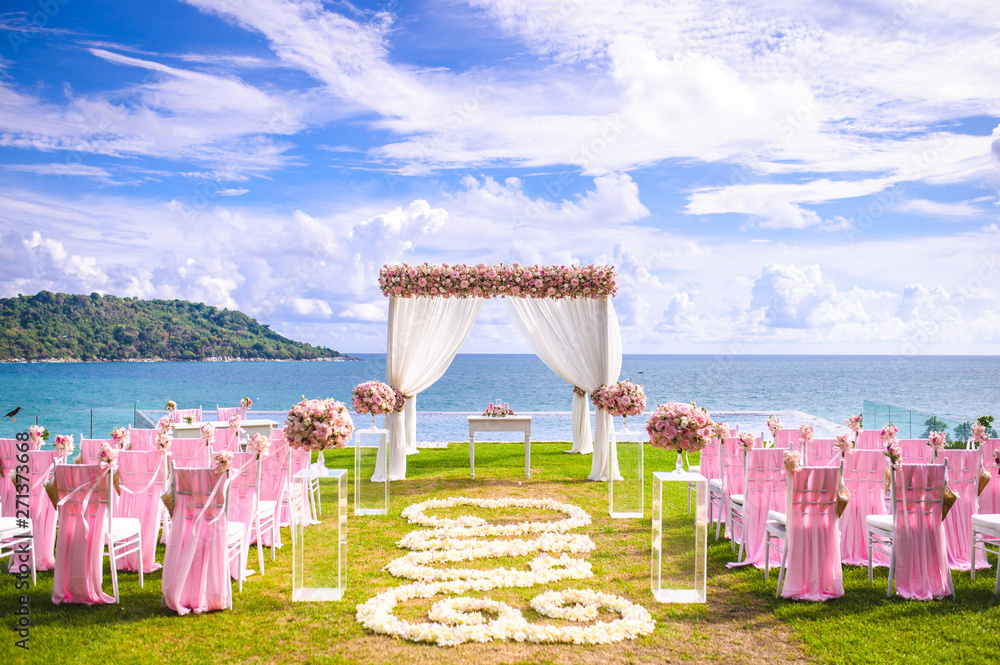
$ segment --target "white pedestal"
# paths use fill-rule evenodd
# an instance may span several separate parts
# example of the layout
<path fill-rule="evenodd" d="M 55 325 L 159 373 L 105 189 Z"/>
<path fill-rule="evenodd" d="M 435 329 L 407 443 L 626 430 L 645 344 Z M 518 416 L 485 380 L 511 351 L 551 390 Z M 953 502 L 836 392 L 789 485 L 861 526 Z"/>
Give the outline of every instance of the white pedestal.
<path fill-rule="evenodd" d="M 651 591 L 656 600 L 663 603 L 706 603 L 707 531 L 708 480 L 700 474 L 687 472 L 681 473 L 653 472 L 651 578 Z M 694 518 L 689 515 L 686 508 L 686 495 L 689 483 L 695 485 L 696 495 Z"/>
<path fill-rule="evenodd" d="M 640 518 L 644 516 L 644 445 L 648 440 L 648 434 L 644 431 L 613 431 L 614 443 L 610 449 L 611 460 L 609 478 L 609 515 L 613 518 Z M 613 470 L 616 466 L 623 480 L 614 480 Z"/>
<path fill-rule="evenodd" d="M 293 475 L 293 482 L 306 484 L 314 480 L 319 482 L 321 492 L 333 490 L 334 495 L 326 495 L 327 505 L 334 505 L 336 509 L 327 512 L 326 518 L 307 526 L 300 520 L 294 526 L 292 580 L 292 601 L 338 601 L 342 599 L 346 588 L 346 576 L 344 568 L 347 534 L 347 469 L 329 469 L 324 467 L 310 466 Z M 336 542 L 336 562 L 332 561 L 327 548 L 330 542 Z"/>
<path fill-rule="evenodd" d="M 388 429 L 368 429 L 354 431 L 355 459 L 355 502 L 354 509 L 355 515 L 386 515 L 389 509 L 389 484 L 387 445 L 388 439 Z M 373 481 L 372 477 L 380 477 L 382 481 Z M 378 468 L 380 460 L 382 468 Z"/>

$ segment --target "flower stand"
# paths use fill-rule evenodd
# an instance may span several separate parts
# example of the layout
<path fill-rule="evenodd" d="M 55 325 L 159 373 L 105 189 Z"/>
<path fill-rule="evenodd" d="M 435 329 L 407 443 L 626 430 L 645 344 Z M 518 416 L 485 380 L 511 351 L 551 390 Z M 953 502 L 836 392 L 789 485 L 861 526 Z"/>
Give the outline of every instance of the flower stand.
<path fill-rule="evenodd" d="M 325 486 L 334 485 L 335 501 L 330 502 L 331 497 L 327 494 L 327 504 L 336 506 L 321 521 L 307 524 L 298 519 L 294 525 L 292 576 L 292 601 L 338 601 L 342 599 L 346 588 L 344 561 L 346 555 L 347 497 L 347 469 L 330 469 L 318 466 L 310 466 L 293 475 L 293 481 L 304 485 L 317 480 L 323 493 Z M 336 543 L 336 561 L 332 561 L 328 549 L 331 542 Z"/>
<path fill-rule="evenodd" d="M 653 472 L 651 578 L 651 590 L 655 599 L 662 603 L 706 603 L 707 529 L 708 481 L 702 474 L 687 472 L 677 473 Z M 686 495 L 689 484 L 695 485 L 696 497 L 693 520 L 686 508 Z"/>
<path fill-rule="evenodd" d="M 640 518 L 644 516 L 643 450 L 648 437 L 645 431 L 632 432 L 624 429 L 613 433 L 614 443 L 610 448 L 611 461 L 609 477 L 609 515 L 613 518 Z M 622 479 L 616 480 L 613 473 L 616 463 Z"/>
<path fill-rule="evenodd" d="M 388 440 L 388 429 L 372 429 L 356 430 L 354 434 L 355 458 L 355 500 L 354 511 L 355 515 L 387 515 L 389 508 L 389 488 L 387 444 Z M 378 469 L 378 462 L 381 458 L 382 468 Z"/>

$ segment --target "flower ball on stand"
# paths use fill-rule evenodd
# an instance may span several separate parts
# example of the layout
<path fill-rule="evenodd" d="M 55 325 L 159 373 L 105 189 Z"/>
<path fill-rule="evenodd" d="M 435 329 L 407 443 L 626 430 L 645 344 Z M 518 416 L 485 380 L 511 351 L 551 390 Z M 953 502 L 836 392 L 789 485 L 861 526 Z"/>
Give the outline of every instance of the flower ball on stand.
<path fill-rule="evenodd" d="M 646 398 L 643 387 L 626 380 L 610 385 L 601 386 L 590 395 L 596 408 L 605 410 L 613 416 L 623 416 L 623 427 L 622 432 L 628 432 L 626 421 L 628 416 L 635 416 L 643 413 L 646 406 Z"/>
<path fill-rule="evenodd" d="M 655 448 L 676 450 L 678 454 L 674 473 L 683 473 L 681 458 L 683 453 L 700 451 L 706 446 L 714 431 L 715 424 L 706 409 L 696 406 L 693 402 L 689 404 L 670 402 L 656 408 L 647 422 L 647 432 L 650 438 L 650 444 Z"/>
<path fill-rule="evenodd" d="M 283 430 L 284 437 L 291 447 L 300 450 L 319 451 L 318 464 L 323 462 L 322 451 L 326 449 L 339 449 L 345 447 L 355 427 L 347 408 L 343 403 L 331 398 L 308 400 L 304 399 L 292 407 L 288 412 Z"/>
<path fill-rule="evenodd" d="M 397 410 L 398 399 L 402 394 L 383 382 L 373 380 L 358 385 L 353 389 L 352 404 L 355 411 L 358 415 L 371 414 L 372 421 L 371 429 L 376 430 L 375 416 L 392 412 Z"/>

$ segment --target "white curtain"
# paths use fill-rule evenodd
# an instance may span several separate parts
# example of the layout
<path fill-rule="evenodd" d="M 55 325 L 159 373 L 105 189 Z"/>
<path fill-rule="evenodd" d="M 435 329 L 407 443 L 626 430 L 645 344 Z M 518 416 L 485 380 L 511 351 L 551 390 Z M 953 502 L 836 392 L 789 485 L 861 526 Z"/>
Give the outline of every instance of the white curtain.
<path fill-rule="evenodd" d="M 593 437 L 591 428 L 589 406 L 589 397 L 585 395 L 580 395 L 573 393 L 572 407 L 573 445 L 569 453 L 591 454 L 593 450 Z"/>
<path fill-rule="evenodd" d="M 389 435 L 389 480 L 406 479 L 406 457 L 408 450 L 415 450 L 415 396 L 438 380 L 449 367 L 483 305 L 483 298 L 458 298 L 428 297 L 398 298 L 394 296 L 390 298 L 389 314 L 386 377 L 388 384 L 409 396 L 404 413 L 388 413 L 385 420 Z M 383 468 L 384 461 L 381 450 L 376 468 Z M 380 481 L 384 479 L 377 473 L 371 480 Z"/>
<path fill-rule="evenodd" d="M 549 368 L 566 381 L 591 392 L 603 384 L 611 384 L 618 380 L 621 371 L 622 351 L 619 325 L 610 297 L 601 299 L 579 298 L 574 299 L 520 298 L 505 298 L 506 304 L 522 337 Z M 612 415 L 598 408 L 595 415 L 595 421 L 591 480 L 621 479 L 617 466 L 617 458 L 609 453 L 613 441 L 609 436 L 613 429 Z M 574 407 L 574 420 L 578 410 Z M 574 423 L 574 438 L 577 431 Z"/>

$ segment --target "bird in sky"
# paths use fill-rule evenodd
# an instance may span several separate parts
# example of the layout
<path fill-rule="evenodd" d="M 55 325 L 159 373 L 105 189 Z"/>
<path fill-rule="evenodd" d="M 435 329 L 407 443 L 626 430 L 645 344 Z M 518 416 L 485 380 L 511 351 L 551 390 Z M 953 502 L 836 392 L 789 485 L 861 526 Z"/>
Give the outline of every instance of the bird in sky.
<path fill-rule="evenodd" d="M 12 421 L 16 421 L 15 415 L 20 411 L 21 407 L 19 406 L 4 415 L 3 417 L 8 418 Z"/>

